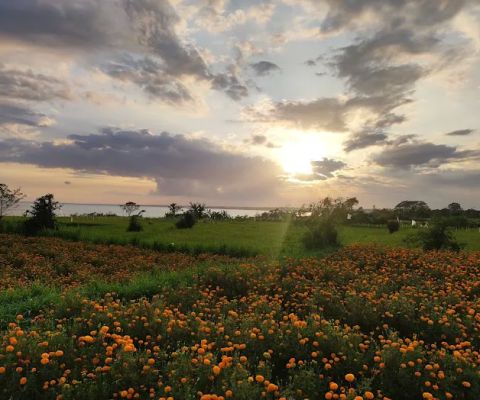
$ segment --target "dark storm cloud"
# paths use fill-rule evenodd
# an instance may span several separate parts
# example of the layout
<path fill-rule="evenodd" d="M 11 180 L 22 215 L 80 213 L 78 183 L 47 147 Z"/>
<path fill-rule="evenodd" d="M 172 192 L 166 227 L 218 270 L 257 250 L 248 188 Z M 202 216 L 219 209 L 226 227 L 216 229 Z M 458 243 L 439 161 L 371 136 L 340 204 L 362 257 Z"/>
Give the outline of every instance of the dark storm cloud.
<path fill-rule="evenodd" d="M 11 98 L 34 101 L 47 101 L 56 99 L 69 100 L 71 97 L 70 91 L 66 83 L 58 79 L 53 77 L 35 73 L 30 70 L 24 71 L 6 68 L 0 64 L 0 97 Z"/>
<path fill-rule="evenodd" d="M 269 73 L 280 71 L 280 67 L 276 64 L 268 61 L 260 61 L 255 63 L 251 63 L 250 66 L 258 76 L 265 76 L 271 74 Z"/>
<path fill-rule="evenodd" d="M 459 161 L 480 158 L 480 150 L 469 150 L 459 151 L 456 147 L 428 142 L 419 141 L 412 135 L 408 135 L 400 137 L 396 140 L 390 141 L 388 145 L 383 148 L 381 152 L 373 156 L 373 161 L 377 164 L 384 167 L 391 167 L 401 169 L 409 169 L 420 166 L 435 167 L 454 161 Z"/>
<path fill-rule="evenodd" d="M 33 110 L 25 105 L 10 103 L 0 103 L 0 125 L 11 124 L 16 124 L 29 126 L 36 127 L 42 127 L 51 125 L 53 120 L 49 118 L 44 114 Z"/>
<path fill-rule="evenodd" d="M 447 133 L 444 135 L 451 136 L 466 136 L 471 134 L 476 130 L 472 129 L 462 129 L 460 130 L 455 130 Z"/>
<path fill-rule="evenodd" d="M 233 195 L 256 198 L 257 193 L 268 194 L 276 190 L 280 172 L 275 164 L 258 157 L 249 157 L 224 150 L 208 139 L 191 139 L 181 135 L 174 135 L 164 132 L 159 135 L 154 135 L 145 130 L 133 131 L 125 131 L 107 128 L 98 133 L 87 135 L 69 135 L 69 143 L 55 144 L 51 142 L 34 142 L 17 139 L 7 139 L 0 142 L 0 161 L 32 164 L 49 168 L 70 168 L 81 172 L 100 173 L 119 176 L 148 177 L 155 180 L 161 193 L 167 195 L 180 195 L 187 194 L 210 195 L 214 194 L 220 198 L 237 198 Z"/>
<path fill-rule="evenodd" d="M 378 144 L 384 143 L 388 136 L 382 132 L 374 132 L 370 133 L 366 132 L 362 132 L 351 136 L 348 140 L 344 142 L 344 151 L 349 152 L 356 150 L 361 149 L 372 146 Z"/>

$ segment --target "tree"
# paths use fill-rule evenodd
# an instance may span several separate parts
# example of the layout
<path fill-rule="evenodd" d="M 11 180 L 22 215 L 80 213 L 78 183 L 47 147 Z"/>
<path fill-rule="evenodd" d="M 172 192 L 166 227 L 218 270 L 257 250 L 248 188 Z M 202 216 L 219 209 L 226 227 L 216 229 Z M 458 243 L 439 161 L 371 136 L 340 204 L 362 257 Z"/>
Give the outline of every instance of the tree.
<path fill-rule="evenodd" d="M 176 203 L 172 203 L 167 207 L 169 208 L 169 212 L 165 215 L 167 216 L 174 217 L 181 211 L 182 207 Z"/>
<path fill-rule="evenodd" d="M 129 217 L 135 212 L 139 210 L 140 206 L 137 203 L 129 201 L 119 207 L 127 214 L 128 218 Z"/>
<path fill-rule="evenodd" d="M 408 201 L 403 201 L 399 203 L 395 206 L 394 210 L 397 216 L 401 218 L 408 218 L 406 219 L 415 218 L 428 218 L 430 215 L 430 209 L 428 205 L 424 201 L 414 200 L 406 200 Z"/>
<path fill-rule="evenodd" d="M 325 198 L 315 203 L 310 204 L 309 209 L 311 212 L 311 217 L 313 218 L 318 217 L 327 218 L 337 223 L 343 223 L 346 219 L 348 213 L 352 212 L 354 206 L 358 204 L 358 201 L 355 197 L 344 200 L 341 198 L 334 199 L 329 197 L 325 197 Z"/>
<path fill-rule="evenodd" d="M 6 184 L 0 183 L 0 221 L 8 210 L 13 208 L 18 205 L 21 200 L 25 198 L 25 195 L 22 193 L 20 188 L 14 189 L 10 189 Z"/>
<path fill-rule="evenodd" d="M 191 212 L 195 218 L 196 219 L 201 219 L 206 216 L 206 205 L 203 203 L 196 203 L 190 202 L 190 207 L 189 212 Z"/>
<path fill-rule="evenodd" d="M 29 217 L 25 222 L 26 232 L 30 234 L 34 234 L 41 230 L 48 229 L 56 229 L 56 216 L 55 211 L 61 208 L 61 206 L 58 202 L 54 200 L 54 194 L 47 194 L 36 199 L 31 209 L 24 214 Z"/>
<path fill-rule="evenodd" d="M 451 215 L 457 215 L 461 214 L 462 210 L 463 210 L 460 204 L 456 202 L 451 202 L 447 207 L 448 210 Z"/>
<path fill-rule="evenodd" d="M 351 198 L 344 201 L 342 198 L 335 199 L 327 197 L 310 205 L 311 216 L 305 222 L 307 230 L 302 239 L 304 246 L 308 249 L 321 249 L 326 247 L 339 245 L 338 236 L 336 225 L 342 223 L 346 220 L 348 214 L 359 201 L 355 198 Z"/>

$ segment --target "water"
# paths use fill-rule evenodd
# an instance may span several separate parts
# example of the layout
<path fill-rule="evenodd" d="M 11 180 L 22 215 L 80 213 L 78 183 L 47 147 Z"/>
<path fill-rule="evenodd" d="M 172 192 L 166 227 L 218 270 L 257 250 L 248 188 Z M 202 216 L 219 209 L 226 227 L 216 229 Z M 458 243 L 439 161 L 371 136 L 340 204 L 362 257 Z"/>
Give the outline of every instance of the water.
<path fill-rule="evenodd" d="M 95 204 L 81 204 L 63 203 L 61 209 L 57 211 L 57 216 L 66 216 L 88 214 L 96 213 L 99 214 L 116 214 L 123 217 L 125 214 L 121 209 L 119 205 Z M 225 208 L 211 208 L 212 211 L 221 211 L 225 210 L 231 217 L 242 216 L 252 217 L 267 211 L 264 209 L 257 209 Z M 141 206 L 140 209 L 145 210 L 144 217 L 156 218 L 165 216 L 168 211 L 168 207 L 162 206 Z M 33 203 L 26 202 L 22 202 L 14 209 L 9 211 L 8 215 L 13 215 L 18 216 L 23 215 L 26 210 L 30 209 Z"/>

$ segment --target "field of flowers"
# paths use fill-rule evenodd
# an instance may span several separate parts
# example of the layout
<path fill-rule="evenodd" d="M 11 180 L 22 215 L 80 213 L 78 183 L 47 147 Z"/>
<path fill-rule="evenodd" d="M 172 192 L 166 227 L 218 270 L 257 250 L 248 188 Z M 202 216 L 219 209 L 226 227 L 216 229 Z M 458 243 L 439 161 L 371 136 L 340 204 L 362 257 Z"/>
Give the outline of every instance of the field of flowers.
<path fill-rule="evenodd" d="M 126 281 L 136 274 L 144 272 L 167 271 L 178 271 L 193 267 L 204 261 L 215 263 L 222 263 L 230 258 L 213 255 L 195 257 L 177 253 L 161 253 L 132 246 L 110 245 L 96 245 L 85 242 L 71 242 L 55 238 L 27 237 L 0 234 L 0 290 L 29 284 L 35 282 L 52 284 L 62 288 L 69 288 L 97 280 L 108 281 Z"/>
<path fill-rule="evenodd" d="M 324 259 L 285 260 L 277 264 L 260 259 L 239 261 L 207 257 L 195 278 L 138 298 L 125 298 L 113 291 L 100 296 L 86 295 L 77 289 L 86 275 L 75 270 L 88 269 L 91 276 L 96 268 L 88 259 L 98 252 L 109 266 L 97 279 L 123 279 L 147 268 L 169 268 L 175 273 L 197 267 L 187 256 L 164 255 L 128 248 L 74 244 L 50 239 L 36 239 L 25 249 L 24 238 L 1 237 L 10 243 L 0 248 L 1 269 L 8 270 L 6 288 L 15 284 L 15 269 L 33 269 L 37 263 L 49 270 L 47 280 L 67 285 L 61 300 L 34 316 L 19 314 L 5 325 L 0 338 L 0 399 L 198 399 L 202 400 L 225 399 L 311 399 L 400 399 L 480 399 L 480 253 L 422 253 L 414 250 L 350 246 Z M 72 279 L 67 279 L 54 268 L 59 260 L 70 260 Z M 40 279 L 42 269 L 38 267 L 31 276 L 19 272 L 18 282 Z M 56 262 L 44 261 L 52 256 Z"/>

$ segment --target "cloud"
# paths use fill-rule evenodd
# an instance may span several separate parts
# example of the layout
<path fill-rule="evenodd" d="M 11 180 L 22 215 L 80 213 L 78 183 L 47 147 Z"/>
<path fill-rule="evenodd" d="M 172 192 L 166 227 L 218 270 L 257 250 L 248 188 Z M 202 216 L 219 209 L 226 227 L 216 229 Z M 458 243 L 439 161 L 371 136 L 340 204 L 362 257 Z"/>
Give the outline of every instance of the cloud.
<path fill-rule="evenodd" d="M 370 97 L 358 96 L 343 99 L 330 97 L 316 99 L 309 101 L 288 101 L 274 102 L 270 104 L 245 108 L 244 113 L 247 119 L 264 122 L 277 122 L 290 123 L 306 129 L 312 128 L 328 130 L 334 132 L 342 132 L 363 129 L 367 126 L 385 127 L 403 120 L 401 116 L 391 113 L 393 109 L 409 102 L 409 100 L 396 98 L 387 94 L 383 96 L 374 96 Z"/>
<path fill-rule="evenodd" d="M 447 133 L 444 135 L 451 136 L 465 136 L 470 135 L 476 130 L 472 129 L 462 129 L 460 130 L 455 130 Z"/>
<path fill-rule="evenodd" d="M 126 53 L 123 57 L 116 61 L 112 61 L 102 67 L 102 71 L 115 78 L 125 82 L 131 82 L 138 86 L 150 97 L 154 99 L 160 99 L 171 104 L 180 104 L 194 100 L 193 99 L 187 87 L 180 81 L 171 76 L 165 75 L 161 65 L 150 57 L 135 59 Z"/>
<path fill-rule="evenodd" d="M 277 147 L 276 145 L 268 140 L 267 136 L 260 134 L 256 134 L 254 135 L 253 135 L 249 138 L 244 140 L 244 144 L 245 143 L 257 146 L 264 146 L 269 148 L 273 148 Z"/>
<path fill-rule="evenodd" d="M 11 40 L 20 41 L 40 46 L 74 49 L 88 49 L 106 47 L 110 47 L 114 44 L 125 41 L 134 42 L 127 39 L 133 32 L 129 29 L 128 18 L 121 1 L 83 1 L 76 3 L 58 0 L 41 1 L 31 0 L 21 0 L 12 2 L 7 0 L 0 0 L 0 37 L 4 40 Z"/>
<path fill-rule="evenodd" d="M 234 100 L 238 101 L 245 97 L 247 97 L 249 93 L 248 87 L 243 83 L 239 80 L 235 73 L 231 72 L 232 73 L 223 73 L 215 75 L 212 82 L 212 87 L 217 90 L 224 90 L 227 95 Z"/>
<path fill-rule="evenodd" d="M 71 100 L 71 94 L 68 86 L 65 82 L 53 77 L 35 73 L 30 70 L 25 71 L 13 69 L 8 69 L 4 66 L 0 65 L 0 95 L 1 97 L 35 101 L 48 101 L 57 99 L 66 100 Z"/>
<path fill-rule="evenodd" d="M 369 20 L 383 21 L 386 26 L 394 26 L 400 22 L 410 26 L 414 26 L 420 28 L 433 26 L 453 18 L 468 2 L 467 0 L 458 0 L 454 1 L 446 0 L 387 0 L 383 1 L 371 0 L 359 0 L 355 1 L 343 0 L 327 0 L 328 10 L 327 14 L 322 22 L 321 30 L 325 33 L 338 32 L 347 28 L 356 28 L 361 24 Z M 313 0 L 308 0 L 315 4 L 321 4 Z"/>
<path fill-rule="evenodd" d="M 354 43 L 337 50 L 326 64 L 333 69 L 337 76 L 345 81 L 351 96 L 374 97 L 387 96 L 393 100 L 392 107 L 388 110 L 390 117 L 379 115 L 379 121 L 372 121 L 372 126 L 365 126 L 364 129 L 385 128 L 392 124 L 392 115 L 398 124 L 406 120 L 406 116 L 392 113 L 395 108 L 412 100 L 416 85 L 421 80 L 438 72 L 458 65 L 468 54 L 468 46 L 465 41 L 460 45 L 453 45 L 445 40 L 445 25 L 468 6 L 469 1 L 427 0 L 388 0 L 381 2 L 374 0 L 361 0 L 353 2 L 346 0 L 326 0 L 327 12 L 322 22 L 322 33 L 337 34 L 357 29 L 357 38 Z"/>
<path fill-rule="evenodd" d="M 250 66 L 258 76 L 266 76 L 274 72 L 280 71 L 280 67 L 274 63 L 267 61 L 260 61 L 255 63 L 251 63 Z"/>
<path fill-rule="evenodd" d="M 471 190 L 478 187 L 478 182 L 480 182 L 480 170 L 472 170 L 452 169 L 441 171 L 434 173 L 426 175 L 425 179 L 429 185 L 430 184 L 437 185 L 445 188 L 454 187 L 466 189 Z"/>
<path fill-rule="evenodd" d="M 322 176 L 326 178 L 330 178 L 334 176 L 333 173 L 346 167 L 345 163 L 341 161 L 327 158 L 323 158 L 322 160 L 316 161 L 311 162 L 313 173 L 315 175 Z"/>
<path fill-rule="evenodd" d="M 312 173 L 298 173 L 291 176 L 292 179 L 301 182 L 307 182 L 324 181 L 338 176 L 333 173 L 343 169 L 348 165 L 342 161 L 326 158 L 321 159 L 323 160 L 311 161 Z"/>
<path fill-rule="evenodd" d="M 0 126 L 4 125 L 13 124 L 24 125 L 32 127 L 44 127 L 51 126 L 55 121 L 42 113 L 34 111 L 25 105 L 10 103 L 0 103 Z"/>
<path fill-rule="evenodd" d="M 258 1 L 251 5 L 249 1 L 235 2 L 231 2 L 227 0 L 199 0 L 191 7 L 192 11 L 191 22 L 208 32 L 217 33 L 228 31 L 238 27 L 249 22 L 255 22 L 259 24 L 264 24 L 270 20 L 274 12 L 276 6 L 274 2 L 269 0 Z"/>
<path fill-rule="evenodd" d="M 383 148 L 381 152 L 373 156 L 373 161 L 377 164 L 381 166 L 408 170 L 417 167 L 428 167 L 435 168 L 441 165 L 454 161 L 463 161 L 480 157 L 480 150 L 469 150 L 459 151 L 456 147 L 428 142 L 419 141 L 412 135 L 408 135 L 389 142 L 388 145 Z"/>
<path fill-rule="evenodd" d="M 361 149 L 375 145 L 384 143 L 388 136 L 382 132 L 374 132 L 370 133 L 366 132 L 362 132 L 351 136 L 348 140 L 344 142 L 344 151 L 349 152 L 356 150 Z"/>
<path fill-rule="evenodd" d="M 83 172 L 132 177 L 145 177 L 153 179 L 157 182 L 158 192 L 163 195 L 186 195 L 235 201 L 240 199 L 254 202 L 263 196 L 274 196 L 278 187 L 281 171 L 276 164 L 258 157 L 250 157 L 225 150 L 213 142 L 204 138 L 191 138 L 181 135 L 172 135 L 166 132 L 155 135 L 146 130 L 130 131 L 107 128 L 98 133 L 87 135 L 69 135 L 68 141 L 60 143 L 48 142 L 38 142 L 16 139 L 6 139 L 0 142 L 0 161 L 31 164 L 47 168 L 68 168 Z"/>
<path fill-rule="evenodd" d="M 117 79 L 128 80 L 142 88 L 150 96 L 172 103 L 178 103 L 191 97 L 183 79 L 188 76 L 197 80 L 212 82 L 214 89 L 225 91 L 227 95 L 236 100 L 246 96 L 248 92 L 237 77 L 218 75 L 211 70 L 197 48 L 177 34 L 176 27 L 182 21 L 168 0 L 88 0 L 77 3 L 59 0 L 40 1 L 32 0 L 21 0 L 13 2 L 0 0 L 0 41 L 13 41 L 26 43 L 31 46 L 54 47 L 70 54 L 80 51 L 102 59 L 100 68 L 109 75 Z M 156 71 L 151 69 L 154 64 Z M 119 58 L 118 53 L 124 54 Z"/>

